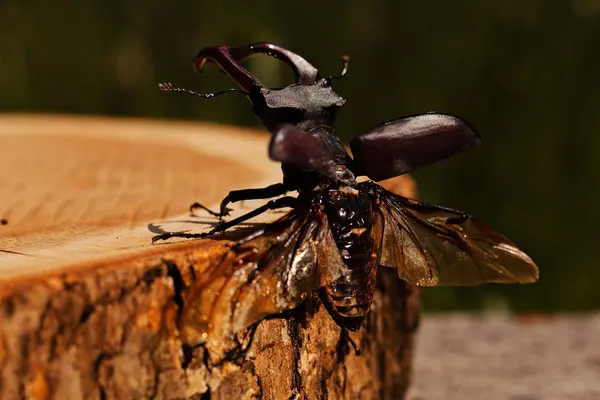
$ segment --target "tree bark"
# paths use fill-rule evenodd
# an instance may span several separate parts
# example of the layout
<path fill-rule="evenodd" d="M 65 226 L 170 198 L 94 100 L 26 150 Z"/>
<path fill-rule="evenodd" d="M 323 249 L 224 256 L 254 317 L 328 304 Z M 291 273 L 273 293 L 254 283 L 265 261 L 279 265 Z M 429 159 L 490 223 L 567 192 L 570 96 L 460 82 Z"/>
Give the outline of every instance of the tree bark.
<path fill-rule="evenodd" d="M 216 398 L 257 398 L 274 399 L 301 398 L 402 398 L 408 386 L 413 347 L 413 337 L 418 318 L 418 291 L 398 279 L 393 270 L 380 270 L 377 293 L 370 313 L 363 329 L 347 337 L 333 321 L 315 296 L 293 311 L 259 322 L 252 335 L 246 334 L 240 344 L 230 350 L 225 358 L 214 363 L 204 347 L 190 348 L 180 341 L 177 325 L 178 312 L 183 303 L 192 272 L 203 268 L 216 253 L 215 246 L 223 251 L 222 244 L 206 241 L 172 253 L 145 259 L 125 260 L 110 266 L 95 265 L 93 270 L 47 277 L 31 282 L 25 282 L 2 298 L 1 323 L 1 398 L 64 399 L 198 398 L 209 393 Z M 352 341 L 358 348 L 359 354 L 354 350 Z"/>
<path fill-rule="evenodd" d="M 178 316 L 196 276 L 227 248 L 225 240 L 202 240 L 129 250 L 124 253 L 113 249 L 101 254 L 82 256 L 70 263 L 68 257 L 58 263 L 51 263 L 38 256 L 21 264 L 12 258 L 0 259 L 0 266 L 10 265 L 10 273 L 0 274 L 0 399 L 126 399 L 149 398 L 174 399 L 235 399 L 402 398 L 409 382 L 413 349 L 413 341 L 419 313 L 419 294 L 416 288 L 398 280 L 395 270 L 382 268 L 378 272 L 378 285 L 371 312 L 360 332 L 347 334 L 334 323 L 315 295 L 295 309 L 262 321 L 239 335 L 237 342 L 223 354 L 211 354 L 205 346 L 189 347 L 179 337 Z M 26 250 L 35 255 L 43 254 L 32 245 Z M 149 242 L 152 233 L 145 231 L 144 239 Z"/>

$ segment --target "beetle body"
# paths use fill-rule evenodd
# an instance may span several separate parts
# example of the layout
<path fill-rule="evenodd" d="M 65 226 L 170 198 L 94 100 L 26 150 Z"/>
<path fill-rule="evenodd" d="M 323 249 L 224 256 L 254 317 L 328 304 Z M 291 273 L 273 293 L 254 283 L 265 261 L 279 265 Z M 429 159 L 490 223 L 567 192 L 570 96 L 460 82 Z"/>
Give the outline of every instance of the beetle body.
<path fill-rule="evenodd" d="M 270 158 L 281 163 L 283 181 L 265 188 L 232 191 L 223 200 L 218 213 L 198 204 L 193 205 L 220 217 L 228 216 L 227 204 L 241 200 L 276 197 L 291 191 L 298 191 L 298 197 L 280 197 L 245 215 L 220 224 L 206 234 L 168 233 L 153 238 L 157 240 L 173 237 L 205 237 L 232 227 L 269 209 L 291 207 L 291 211 L 280 219 L 256 230 L 238 241 L 192 288 L 181 316 L 182 333 L 186 342 L 195 343 L 212 338 L 229 337 L 266 316 L 293 308 L 317 290 L 333 319 L 344 328 L 357 331 L 372 305 L 378 267 L 396 267 L 400 279 L 420 286 L 473 285 L 489 282 L 532 282 L 538 279 L 538 270 L 532 260 L 505 237 L 462 212 L 420 202 L 392 194 L 371 181 L 356 181 L 360 175 L 379 180 L 395 177 L 451 156 L 479 142 L 478 136 L 470 124 L 452 115 L 429 113 L 400 118 L 376 126 L 351 140 L 352 158 L 332 128 L 337 111 L 346 101 L 331 88 L 332 77 L 320 78 L 317 69 L 295 53 L 270 43 L 259 43 L 240 47 L 221 46 L 202 48 L 193 64 L 198 71 L 208 61 L 214 62 L 235 81 L 253 105 L 252 112 L 272 134 L 268 150 Z M 281 89 L 267 89 L 240 64 L 253 54 L 266 54 L 287 63 L 295 73 L 296 83 Z M 349 62 L 345 59 L 343 77 Z"/>

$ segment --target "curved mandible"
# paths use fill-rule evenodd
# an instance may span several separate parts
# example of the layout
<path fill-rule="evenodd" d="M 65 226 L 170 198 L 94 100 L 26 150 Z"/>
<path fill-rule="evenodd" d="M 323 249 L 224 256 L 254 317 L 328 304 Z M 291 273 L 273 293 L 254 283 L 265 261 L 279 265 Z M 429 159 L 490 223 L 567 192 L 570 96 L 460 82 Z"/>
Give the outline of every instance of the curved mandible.
<path fill-rule="evenodd" d="M 248 71 L 239 64 L 238 48 L 227 46 L 213 46 L 201 49 L 193 59 L 194 70 L 198 73 L 200 73 L 206 61 L 211 61 L 217 65 L 230 77 L 235 81 L 238 86 L 248 93 L 255 87 L 263 87 L 263 85 Z"/>
<path fill-rule="evenodd" d="M 244 46 L 232 48 L 232 55 L 236 61 L 240 62 L 252 55 L 262 53 L 280 60 L 284 62 L 290 66 L 294 72 L 297 83 L 309 85 L 315 83 L 318 77 L 318 71 L 313 65 L 297 54 L 291 51 L 274 44 L 266 42 L 262 42 Z"/>

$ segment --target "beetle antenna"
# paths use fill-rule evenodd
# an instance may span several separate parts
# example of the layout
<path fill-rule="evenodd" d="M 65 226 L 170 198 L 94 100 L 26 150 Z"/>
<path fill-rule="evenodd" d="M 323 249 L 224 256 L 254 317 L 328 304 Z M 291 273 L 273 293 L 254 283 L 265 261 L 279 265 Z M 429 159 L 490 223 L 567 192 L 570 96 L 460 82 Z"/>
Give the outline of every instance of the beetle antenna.
<path fill-rule="evenodd" d="M 343 67 L 341 74 L 337 76 L 331 76 L 327 78 L 328 80 L 339 79 L 344 77 L 347 73 L 349 65 L 350 58 L 347 54 L 342 57 Z"/>
<path fill-rule="evenodd" d="M 220 91 L 212 93 L 200 93 L 190 89 L 177 87 L 172 85 L 172 83 L 168 82 L 158 84 L 160 90 L 164 92 L 180 92 L 189 94 L 200 97 L 205 99 L 209 99 L 226 93 L 235 92 L 243 94 L 248 96 L 248 93 L 242 90 L 238 89 L 227 89 Z"/>

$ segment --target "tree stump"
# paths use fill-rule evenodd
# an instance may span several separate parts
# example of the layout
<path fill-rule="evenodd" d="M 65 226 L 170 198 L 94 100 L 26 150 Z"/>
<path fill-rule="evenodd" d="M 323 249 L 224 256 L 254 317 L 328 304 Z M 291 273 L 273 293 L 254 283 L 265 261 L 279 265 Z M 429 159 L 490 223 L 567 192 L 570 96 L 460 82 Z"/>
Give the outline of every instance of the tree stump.
<path fill-rule="evenodd" d="M 231 189 L 263 186 L 282 180 L 279 165 L 268 160 L 266 151 L 269 135 L 243 129 L 216 125 L 119 119 L 20 115 L 0 118 L 0 399 L 52 399 L 225 398 L 305 399 L 328 398 L 403 398 L 410 376 L 414 334 L 419 312 L 418 290 L 400 281 L 393 270 L 381 268 L 373 308 L 362 330 L 348 337 L 331 319 L 315 296 L 296 309 L 272 317 L 239 334 L 236 344 L 221 354 L 213 354 L 203 346 L 192 347 L 181 341 L 177 318 L 196 276 L 227 249 L 227 240 L 182 241 L 152 246 L 152 235 L 168 230 L 203 231 L 216 221 L 209 217 L 196 219 L 184 213 L 194 200 L 214 205 Z M 407 196 L 415 189 L 409 178 L 392 183 Z M 259 204 L 245 201 L 235 212 L 243 213 Z M 264 222 L 282 215 L 273 212 L 258 220 Z"/>

